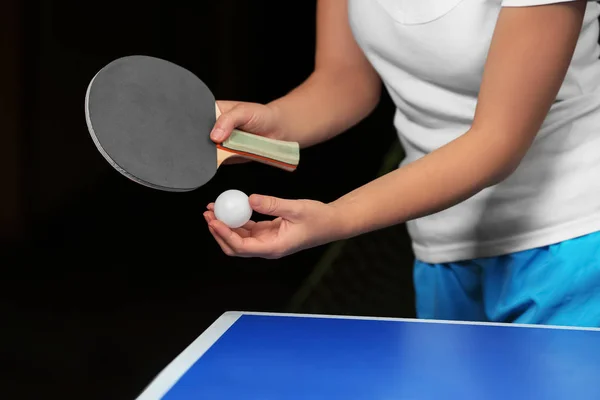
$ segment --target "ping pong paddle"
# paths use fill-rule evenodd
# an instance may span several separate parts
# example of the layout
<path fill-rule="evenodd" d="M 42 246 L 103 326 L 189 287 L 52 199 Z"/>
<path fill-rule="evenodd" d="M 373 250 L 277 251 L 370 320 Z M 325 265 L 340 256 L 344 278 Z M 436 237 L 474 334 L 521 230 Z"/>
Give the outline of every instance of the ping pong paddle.
<path fill-rule="evenodd" d="M 232 157 L 242 157 L 293 172 L 299 163 L 299 143 L 276 140 L 236 130 L 221 144 L 214 143 L 210 138 L 210 133 L 220 113 L 214 96 L 206 84 L 190 71 L 169 61 L 149 56 L 134 55 L 116 59 L 105 66 L 90 81 L 85 98 L 85 113 L 88 130 L 98 150 L 112 167 L 133 181 L 152 188 L 168 191 L 190 191 L 203 186 L 213 178 L 224 161 Z"/>

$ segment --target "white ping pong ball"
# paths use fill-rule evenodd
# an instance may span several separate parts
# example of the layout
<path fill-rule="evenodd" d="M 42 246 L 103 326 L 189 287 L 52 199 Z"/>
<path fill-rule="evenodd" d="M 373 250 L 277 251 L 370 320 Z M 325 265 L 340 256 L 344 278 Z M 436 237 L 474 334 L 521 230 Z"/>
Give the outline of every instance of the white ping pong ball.
<path fill-rule="evenodd" d="M 214 205 L 214 213 L 216 218 L 231 228 L 237 228 L 242 226 L 247 223 L 250 219 L 253 211 L 250 205 L 248 196 L 244 193 L 238 190 L 231 189 L 220 194 L 217 198 Z"/>

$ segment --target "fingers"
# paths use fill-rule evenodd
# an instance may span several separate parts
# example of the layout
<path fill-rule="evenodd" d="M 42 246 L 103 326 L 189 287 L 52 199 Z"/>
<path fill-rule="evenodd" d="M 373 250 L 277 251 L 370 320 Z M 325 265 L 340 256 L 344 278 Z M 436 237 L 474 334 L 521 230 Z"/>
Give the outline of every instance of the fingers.
<path fill-rule="evenodd" d="M 229 102 L 216 102 L 221 109 L 222 113 L 217 120 L 210 135 L 211 139 L 216 143 L 220 143 L 227 139 L 231 133 L 233 129 L 243 126 L 251 122 L 254 117 L 254 113 L 253 108 L 239 102 L 234 105 Z"/>
<path fill-rule="evenodd" d="M 304 207 L 303 202 L 298 200 L 290 200 L 274 197 L 254 194 L 249 197 L 250 204 L 254 211 L 266 215 L 281 217 L 293 221 L 298 219 L 301 217 Z"/>
<path fill-rule="evenodd" d="M 213 235 L 227 256 L 248 257 L 258 256 L 255 251 L 248 251 L 247 248 L 252 247 L 243 241 L 246 239 L 239 235 L 238 231 L 230 229 L 224 224 L 216 219 L 209 222 L 209 230 L 214 233 Z"/>
<path fill-rule="evenodd" d="M 242 237 L 246 237 L 250 236 L 251 232 L 250 231 L 252 228 L 256 223 L 257 222 L 249 220 L 246 224 L 245 224 L 241 227 L 233 229 L 236 233 Z M 203 214 L 205 219 L 207 223 L 209 223 L 214 220 L 216 220 L 216 218 L 214 214 L 214 204 L 212 208 L 213 209 L 211 209 Z"/>
<path fill-rule="evenodd" d="M 225 254 L 230 255 L 234 254 L 233 250 L 226 243 L 209 224 L 209 231 L 216 241 L 217 243 Z M 214 217 L 211 212 L 206 212 L 203 214 L 206 221 L 208 223 L 214 219 Z"/>
<path fill-rule="evenodd" d="M 221 248 L 224 253 L 229 256 L 233 256 L 235 253 L 232 248 L 228 245 L 226 243 L 216 231 L 209 224 L 209 231 L 212 235 L 217 243 Z"/>
<path fill-rule="evenodd" d="M 208 224 L 209 231 L 217 243 L 225 254 L 229 256 L 233 256 L 237 253 L 234 250 L 227 242 L 223 237 L 223 232 L 222 234 L 223 228 L 219 225 L 225 225 L 220 222 L 217 230 L 214 226 L 214 223 L 211 221 L 217 221 L 214 217 L 211 212 L 205 212 L 204 216 Z M 218 232 L 221 231 L 221 233 Z"/>
<path fill-rule="evenodd" d="M 256 257 L 267 258 L 267 259 L 280 257 L 283 253 L 273 249 L 273 244 L 259 241 L 250 234 L 245 237 L 241 235 L 239 230 L 232 230 L 220 221 L 214 219 L 209 222 L 209 230 L 225 254 L 229 256 L 233 256 L 245 258 Z"/>
<path fill-rule="evenodd" d="M 277 218 L 271 221 L 265 221 L 258 223 L 251 220 L 241 228 L 232 229 L 227 226 L 216 218 L 214 214 L 214 203 L 210 203 L 207 207 L 208 211 L 204 212 L 204 217 L 208 224 L 209 230 L 225 254 L 238 257 L 258 257 L 270 259 L 278 258 L 284 255 L 285 251 L 283 243 L 273 237 L 272 239 L 264 240 L 264 234 L 274 232 L 274 236 L 276 236 L 282 222 L 282 218 Z M 274 198 L 267 198 L 267 202 L 263 209 L 273 211 L 285 209 L 288 201 Z M 294 203 L 293 208 L 298 208 Z M 268 202 L 274 200 L 271 204 Z"/>

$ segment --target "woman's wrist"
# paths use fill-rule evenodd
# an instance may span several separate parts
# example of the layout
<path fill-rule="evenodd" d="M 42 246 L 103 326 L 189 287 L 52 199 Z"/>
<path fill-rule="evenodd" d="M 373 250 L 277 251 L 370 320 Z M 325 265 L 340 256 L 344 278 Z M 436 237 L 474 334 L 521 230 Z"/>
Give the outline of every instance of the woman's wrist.
<path fill-rule="evenodd" d="M 294 139 L 289 137 L 289 131 L 286 127 L 285 118 L 283 111 L 279 103 L 283 98 L 280 98 L 264 105 L 270 110 L 275 123 L 273 124 L 276 128 L 272 133 L 272 138 L 279 140 L 288 141 L 294 141 Z"/>
<path fill-rule="evenodd" d="M 363 218 L 360 209 L 356 209 L 353 205 L 352 200 L 348 199 L 345 196 L 327 204 L 331 210 L 331 227 L 332 233 L 335 237 L 335 240 L 347 239 L 359 235 L 359 221 Z"/>

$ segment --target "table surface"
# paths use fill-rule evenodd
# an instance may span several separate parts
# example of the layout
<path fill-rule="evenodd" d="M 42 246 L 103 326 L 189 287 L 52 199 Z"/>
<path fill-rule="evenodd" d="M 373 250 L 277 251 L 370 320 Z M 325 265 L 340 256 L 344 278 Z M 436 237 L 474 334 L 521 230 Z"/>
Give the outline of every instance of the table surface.
<path fill-rule="evenodd" d="M 288 314 L 229 312 L 221 316 L 162 371 L 136 400 L 247 399 L 342 399 L 346 400 L 483 399 L 600 399 L 600 329 L 577 328 L 358 317 Z"/>

